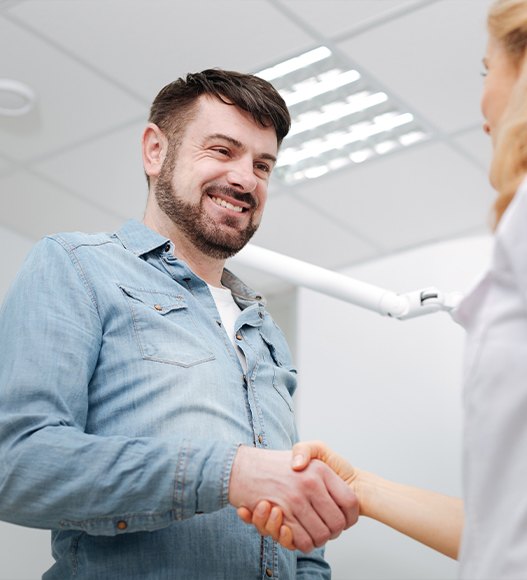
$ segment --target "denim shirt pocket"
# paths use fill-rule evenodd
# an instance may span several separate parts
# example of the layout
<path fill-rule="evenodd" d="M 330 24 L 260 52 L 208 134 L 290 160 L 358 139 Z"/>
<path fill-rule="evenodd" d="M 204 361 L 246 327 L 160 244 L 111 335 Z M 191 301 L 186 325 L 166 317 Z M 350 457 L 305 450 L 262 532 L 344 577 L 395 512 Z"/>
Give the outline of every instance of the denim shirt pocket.
<path fill-rule="evenodd" d="M 129 305 L 133 323 L 134 333 L 143 359 L 185 367 L 190 367 L 211 361 L 215 359 L 214 353 L 207 348 L 205 341 L 199 332 L 191 314 L 188 309 L 184 296 L 165 292 L 143 289 L 139 289 L 118 284 Z"/>
<path fill-rule="evenodd" d="M 292 396 L 296 388 L 297 380 L 296 376 L 297 372 L 292 363 L 288 347 L 286 341 L 278 327 L 275 327 L 275 332 L 269 333 L 265 326 L 260 329 L 260 333 L 264 342 L 267 346 L 273 362 L 273 387 L 281 397 L 287 405 L 292 413 L 294 408 L 293 403 Z"/>

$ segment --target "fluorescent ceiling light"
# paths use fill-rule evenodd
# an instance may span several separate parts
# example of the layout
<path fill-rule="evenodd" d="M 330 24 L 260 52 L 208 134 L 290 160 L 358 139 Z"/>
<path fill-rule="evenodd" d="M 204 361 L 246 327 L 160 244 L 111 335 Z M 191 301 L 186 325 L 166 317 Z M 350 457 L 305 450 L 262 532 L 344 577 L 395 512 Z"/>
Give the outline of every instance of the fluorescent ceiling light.
<path fill-rule="evenodd" d="M 363 142 L 374 136 L 390 132 L 391 130 L 412 122 L 414 118 L 411 113 L 399 114 L 392 112 L 374 118 L 373 121 L 365 121 L 346 127 L 344 131 L 342 130 L 330 133 L 323 137 L 318 136 L 311 140 L 303 143 L 298 148 L 290 147 L 282 150 L 278 159 L 277 167 L 292 165 L 304 160 L 317 157 L 332 150 L 338 150 L 348 145 L 358 142 Z"/>
<path fill-rule="evenodd" d="M 370 160 L 428 139 L 430 135 L 412 114 L 404 109 L 385 91 L 374 86 L 361 72 L 350 66 L 326 47 L 322 46 L 254 74 L 271 81 L 283 97 L 291 113 L 292 121 L 291 131 L 283 141 L 276 168 L 276 175 L 286 183 L 296 183 L 308 179 L 315 179 L 332 171 Z"/>
<path fill-rule="evenodd" d="M 374 150 L 370 149 L 361 149 L 350 154 L 350 159 L 355 163 L 362 163 L 370 158 L 375 156 Z"/>
<path fill-rule="evenodd" d="M 287 60 L 276 65 L 256 73 L 256 75 L 266 80 L 270 81 L 288 74 L 295 71 L 309 66 L 310 65 L 325 59 L 331 55 L 331 51 L 326 47 L 322 46 L 293 58 Z"/>
<path fill-rule="evenodd" d="M 337 70 L 332 70 L 327 73 L 319 75 L 318 77 L 312 77 L 293 87 L 293 91 L 289 93 L 283 90 L 282 95 L 288 107 L 291 107 L 303 101 L 307 101 L 324 94 L 354 82 L 360 78 L 360 74 L 355 70 L 351 70 L 344 72 Z"/>
<path fill-rule="evenodd" d="M 400 143 L 404 146 L 408 146 L 423 140 L 427 138 L 427 134 L 422 131 L 413 131 L 402 135 L 399 139 Z"/>
<path fill-rule="evenodd" d="M 337 101 L 324 106 L 319 110 L 306 112 L 298 116 L 288 135 L 288 137 L 307 131 L 314 129 L 323 125 L 361 111 L 366 110 L 372 107 L 387 101 L 389 97 L 383 92 L 379 92 L 372 94 L 367 91 L 363 91 L 347 98 L 347 102 L 341 102 Z"/>
<path fill-rule="evenodd" d="M 396 141 L 392 140 L 387 140 L 379 143 L 374 146 L 376 152 L 381 155 L 389 152 L 397 148 L 398 148 L 398 143 Z"/>

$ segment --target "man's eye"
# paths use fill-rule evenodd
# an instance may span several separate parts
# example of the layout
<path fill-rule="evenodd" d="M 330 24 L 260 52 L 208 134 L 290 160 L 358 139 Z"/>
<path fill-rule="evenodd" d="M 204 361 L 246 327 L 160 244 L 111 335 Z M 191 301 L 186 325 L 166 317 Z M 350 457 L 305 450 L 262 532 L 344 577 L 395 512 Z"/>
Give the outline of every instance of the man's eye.
<path fill-rule="evenodd" d="M 216 148 L 215 151 L 221 155 L 226 156 L 230 155 L 229 154 L 229 150 L 227 148 L 219 147 L 221 148 Z"/>
<path fill-rule="evenodd" d="M 255 168 L 261 171 L 266 173 L 270 173 L 271 169 L 270 166 L 264 163 L 257 163 L 256 165 L 255 163 Z"/>

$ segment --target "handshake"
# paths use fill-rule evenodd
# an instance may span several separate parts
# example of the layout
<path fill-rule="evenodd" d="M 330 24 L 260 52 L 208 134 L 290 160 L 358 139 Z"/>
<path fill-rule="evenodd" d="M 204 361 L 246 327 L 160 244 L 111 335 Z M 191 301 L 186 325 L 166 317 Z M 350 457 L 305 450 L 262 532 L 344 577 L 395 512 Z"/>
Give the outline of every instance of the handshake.
<path fill-rule="evenodd" d="M 270 536 L 288 549 L 308 552 L 334 538 L 357 521 L 359 515 L 372 518 L 454 559 L 458 556 L 464 521 L 463 503 L 461 499 L 387 480 L 369 472 L 358 469 L 320 442 L 296 443 L 292 452 L 274 451 L 240 447 L 232 469 L 229 493 L 230 503 L 238 508 L 238 515 L 246 523 L 255 525 L 260 534 Z"/>
<path fill-rule="evenodd" d="M 246 523 L 255 525 L 261 535 L 270 535 L 283 546 L 292 550 L 298 549 L 306 553 L 339 536 L 341 532 L 357 522 L 360 510 L 355 487 L 360 472 L 320 442 L 296 443 L 292 452 L 257 449 L 243 446 L 239 448 L 233 465 L 229 489 L 229 502 L 237 508 L 239 517 Z"/>

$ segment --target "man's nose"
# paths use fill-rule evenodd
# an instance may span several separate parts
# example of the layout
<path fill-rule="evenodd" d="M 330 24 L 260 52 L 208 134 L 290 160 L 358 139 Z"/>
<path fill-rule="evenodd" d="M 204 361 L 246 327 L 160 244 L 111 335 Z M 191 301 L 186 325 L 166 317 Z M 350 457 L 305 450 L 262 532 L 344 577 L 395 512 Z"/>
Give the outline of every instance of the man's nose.
<path fill-rule="evenodd" d="M 230 185 L 244 192 L 248 192 L 252 193 L 257 187 L 257 179 L 255 175 L 252 161 L 238 161 L 232 165 L 228 173 L 227 178 Z"/>

